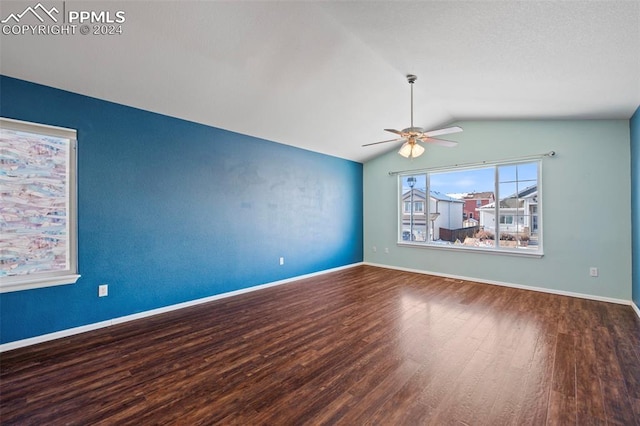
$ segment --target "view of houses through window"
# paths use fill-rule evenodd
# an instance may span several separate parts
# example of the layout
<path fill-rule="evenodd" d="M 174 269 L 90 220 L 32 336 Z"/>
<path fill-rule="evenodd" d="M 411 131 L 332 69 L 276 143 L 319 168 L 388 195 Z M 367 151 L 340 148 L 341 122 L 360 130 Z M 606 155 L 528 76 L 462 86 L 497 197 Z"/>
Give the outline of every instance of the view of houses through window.
<path fill-rule="evenodd" d="M 514 250 L 541 251 L 539 196 L 539 160 L 520 163 L 488 165 L 474 168 L 451 169 L 400 176 L 402 188 L 400 204 L 401 210 L 400 239 L 405 242 L 451 246 Z"/>

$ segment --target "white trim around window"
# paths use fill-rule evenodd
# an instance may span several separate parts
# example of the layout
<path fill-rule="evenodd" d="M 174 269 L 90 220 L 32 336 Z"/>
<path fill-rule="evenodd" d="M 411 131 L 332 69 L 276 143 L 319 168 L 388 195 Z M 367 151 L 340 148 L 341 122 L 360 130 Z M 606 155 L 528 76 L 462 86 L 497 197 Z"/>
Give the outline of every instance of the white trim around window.
<path fill-rule="evenodd" d="M 0 249 L 0 293 L 76 283 L 79 277 L 77 264 L 77 130 L 22 121 L 0 117 L 0 149 L 2 156 L 0 190 L 3 200 L 0 210 Z"/>
<path fill-rule="evenodd" d="M 429 248 L 454 251 L 477 252 L 522 256 L 543 257 L 542 222 L 542 158 L 534 159 L 527 158 L 522 160 L 490 162 L 484 162 L 480 165 L 443 167 L 433 170 L 414 170 L 398 173 L 399 202 L 403 207 L 413 190 L 426 195 L 425 211 L 419 216 L 415 212 L 406 212 L 401 206 L 398 223 L 398 246 Z M 467 208 L 464 200 L 472 200 L 475 194 L 482 192 L 492 192 L 495 200 L 480 207 L 474 206 L 477 213 L 477 226 L 469 226 L 464 220 Z M 414 178 L 409 182 L 408 177 Z"/>

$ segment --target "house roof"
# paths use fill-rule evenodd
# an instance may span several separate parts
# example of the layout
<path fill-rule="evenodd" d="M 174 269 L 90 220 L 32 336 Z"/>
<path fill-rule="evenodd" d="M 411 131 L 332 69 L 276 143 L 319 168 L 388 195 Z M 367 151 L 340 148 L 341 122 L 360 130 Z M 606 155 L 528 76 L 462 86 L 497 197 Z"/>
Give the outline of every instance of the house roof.
<path fill-rule="evenodd" d="M 500 207 L 511 208 L 521 207 L 524 203 L 524 198 L 529 198 L 537 193 L 537 184 L 534 184 L 516 193 L 510 195 L 501 199 L 500 200 Z M 495 201 L 478 208 L 483 210 L 490 209 L 495 207 Z"/>
<path fill-rule="evenodd" d="M 440 201 L 443 201 L 459 203 L 463 203 L 464 201 L 457 199 L 451 197 L 436 191 L 430 191 L 430 198 Z M 425 191 L 420 189 L 414 188 L 414 197 L 418 197 L 425 200 Z M 408 198 L 412 191 L 406 191 L 403 195 L 403 200 Z"/>
<path fill-rule="evenodd" d="M 486 191 L 488 192 L 479 192 L 469 193 L 461 197 L 465 200 L 482 199 L 493 199 L 494 197 L 494 193 L 490 191 Z"/>
<path fill-rule="evenodd" d="M 430 193 L 431 197 L 440 201 L 446 201 L 450 202 L 463 203 L 463 201 L 449 196 L 436 191 L 430 191 Z"/>
<path fill-rule="evenodd" d="M 518 199 L 519 198 L 525 198 L 537 192 L 537 184 L 534 184 L 524 189 L 517 194 Z M 513 198 L 517 195 L 513 194 L 509 197 Z"/>

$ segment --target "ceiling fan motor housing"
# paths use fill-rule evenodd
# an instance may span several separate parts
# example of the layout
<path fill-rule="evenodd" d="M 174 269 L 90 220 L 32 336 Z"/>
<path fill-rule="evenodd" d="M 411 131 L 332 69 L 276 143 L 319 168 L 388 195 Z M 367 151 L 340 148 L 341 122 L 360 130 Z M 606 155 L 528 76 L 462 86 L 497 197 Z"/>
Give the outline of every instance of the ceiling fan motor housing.
<path fill-rule="evenodd" d="M 425 131 L 423 128 L 419 127 L 409 127 L 402 130 L 402 133 L 415 134 L 416 136 L 420 134 L 425 133 Z"/>

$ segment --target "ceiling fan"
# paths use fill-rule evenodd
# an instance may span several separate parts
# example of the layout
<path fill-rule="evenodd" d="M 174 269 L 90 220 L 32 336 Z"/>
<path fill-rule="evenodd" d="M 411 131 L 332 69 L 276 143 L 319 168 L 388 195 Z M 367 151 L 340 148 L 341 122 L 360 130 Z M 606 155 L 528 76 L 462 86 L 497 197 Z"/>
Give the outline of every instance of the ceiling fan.
<path fill-rule="evenodd" d="M 362 145 L 363 147 L 385 143 L 394 142 L 404 142 L 398 153 L 405 158 L 414 158 L 422 155 L 425 149 L 418 142 L 435 144 L 447 147 L 457 146 L 457 142 L 436 138 L 433 137 L 436 136 L 453 133 L 461 132 L 464 130 L 457 126 L 428 131 L 420 127 L 414 127 L 413 120 L 413 85 L 417 79 L 417 76 L 410 74 L 406 76 L 411 88 L 411 126 L 400 131 L 393 129 L 383 129 L 386 131 L 399 135 L 399 138 L 388 140 Z"/>

